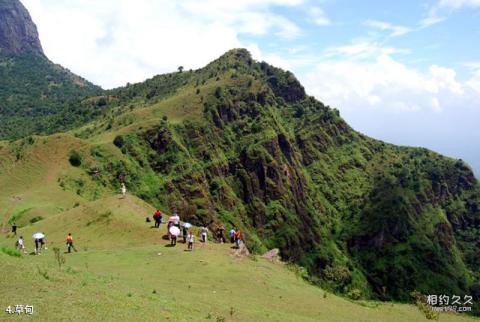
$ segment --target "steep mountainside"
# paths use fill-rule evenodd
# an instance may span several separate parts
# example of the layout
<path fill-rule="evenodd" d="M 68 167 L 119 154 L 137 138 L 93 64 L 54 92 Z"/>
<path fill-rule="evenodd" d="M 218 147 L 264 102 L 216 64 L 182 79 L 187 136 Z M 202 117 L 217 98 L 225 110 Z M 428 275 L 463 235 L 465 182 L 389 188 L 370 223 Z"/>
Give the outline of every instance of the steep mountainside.
<path fill-rule="evenodd" d="M 115 189 L 125 180 L 130 191 L 145 200 L 164 209 L 177 209 L 185 219 L 195 224 L 214 224 L 222 222 L 239 227 L 246 232 L 248 247 L 259 252 L 278 246 L 284 259 L 301 264 L 309 270 L 313 282 L 354 297 L 408 300 L 413 289 L 430 294 L 479 294 L 480 197 L 479 186 L 469 167 L 461 161 L 447 158 L 427 150 L 390 145 L 364 136 L 351 129 L 336 111 L 306 95 L 303 88 L 292 74 L 263 63 L 254 62 L 246 50 L 232 50 L 201 70 L 157 76 L 149 81 L 112 91 L 104 98 L 112 112 L 88 126 L 75 131 L 75 135 L 98 144 L 89 150 L 79 151 L 85 161 L 80 165 L 99 186 Z M 119 150 L 111 150 L 112 142 Z"/>
<path fill-rule="evenodd" d="M 101 113 L 101 106 L 80 106 L 80 101 L 87 97 L 102 93 L 101 89 L 58 65 L 52 64 L 44 54 L 39 40 L 37 30 L 27 11 L 18 0 L 0 0 L 0 116 L 2 124 L 0 128 L 0 139 L 16 138 L 35 133 L 51 133 L 71 128 L 76 125 L 82 124 Z"/>
<path fill-rule="evenodd" d="M 278 246 L 283 258 L 306 267 L 312 282 L 354 298 L 410 300 L 410 292 L 416 290 L 426 294 L 470 294 L 480 299 L 480 187 L 468 165 L 426 150 L 390 145 L 367 137 L 351 129 L 335 110 L 308 96 L 294 75 L 263 62 L 255 62 L 245 49 L 232 50 L 202 69 L 156 76 L 145 82 L 108 91 L 104 91 L 48 60 L 42 52 L 35 27 L 23 6 L 16 0 L 0 0 L 0 138 L 15 138 L 73 129 L 70 134 L 40 138 L 30 137 L 14 142 L 0 142 L 0 185 L 9 189 L 0 199 L 7 210 L 3 219 L 8 221 L 11 201 L 23 203 L 31 220 L 46 217 L 74 200 L 93 201 L 118 190 L 120 182 L 125 181 L 129 191 L 147 202 L 168 212 L 177 210 L 184 219 L 198 225 L 207 224 L 213 229 L 219 223 L 238 227 L 245 233 L 247 246 L 256 253 Z M 60 169 L 47 162 L 51 158 L 64 158 L 54 162 L 67 167 L 67 153 L 72 166 L 70 170 Z M 33 186 L 30 174 L 42 175 L 42 182 Z M 32 159 L 37 159 L 51 166 L 39 169 Z M 18 195 L 35 200 L 22 201 Z"/>
<path fill-rule="evenodd" d="M 43 55 L 43 51 L 38 37 L 38 33 L 35 25 L 31 19 L 29 14 L 25 7 L 18 1 L 8 0 L 0 0 L 0 53 L 7 54 L 15 54 L 27 52 L 37 53 L 35 54 Z"/>

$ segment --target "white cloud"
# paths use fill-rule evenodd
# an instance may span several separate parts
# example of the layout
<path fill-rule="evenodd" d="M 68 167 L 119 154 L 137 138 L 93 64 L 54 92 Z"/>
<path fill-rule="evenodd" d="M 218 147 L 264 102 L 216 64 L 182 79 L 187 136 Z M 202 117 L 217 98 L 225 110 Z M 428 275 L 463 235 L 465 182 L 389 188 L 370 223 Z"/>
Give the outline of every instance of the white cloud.
<path fill-rule="evenodd" d="M 426 28 L 444 21 L 447 20 L 447 16 L 453 11 L 465 8 L 480 8 L 480 0 L 440 0 L 429 8 L 425 18 L 420 20 L 418 24 L 420 28 Z M 446 10 L 450 10 L 450 12 L 445 12 Z"/>
<path fill-rule="evenodd" d="M 388 31 L 390 32 L 389 36 L 391 37 L 395 37 L 404 35 L 413 31 L 414 30 L 410 28 L 405 26 L 397 25 L 382 21 L 374 20 L 369 19 L 369 20 L 364 21 L 364 25 L 384 31 Z"/>
<path fill-rule="evenodd" d="M 327 26 L 331 24 L 330 20 L 326 15 L 322 8 L 318 7 L 313 7 L 309 9 L 309 14 L 311 22 L 319 26 Z"/>
<path fill-rule="evenodd" d="M 440 0 L 438 4 L 439 7 L 445 7 L 455 9 L 459 9 L 465 7 L 475 8 L 480 7 L 480 0 Z"/>
<path fill-rule="evenodd" d="M 480 101 L 480 71 L 476 76 L 465 82 L 458 81 L 454 70 L 447 68 L 433 65 L 426 71 L 419 71 L 408 67 L 385 54 L 379 56 L 373 61 L 337 60 L 332 60 L 318 63 L 314 69 L 304 78 L 305 85 L 310 92 L 325 103 L 344 109 L 380 109 L 394 112 L 407 111 L 442 111 L 446 109 L 454 109 L 459 106 L 477 106 L 473 103 Z"/>
<path fill-rule="evenodd" d="M 81 1 L 37 0 L 23 0 L 38 26 L 42 44 L 46 53 L 54 62 L 59 63 L 90 80 L 107 88 L 123 85 L 127 82 L 141 81 L 156 74 L 175 70 L 177 66 L 182 65 L 186 68 L 200 68 L 229 49 L 243 46 L 240 38 L 240 34 L 257 35 L 275 34 L 279 37 L 290 38 L 298 36 L 302 32 L 297 25 L 283 16 L 274 13 L 271 7 L 282 6 L 292 7 L 301 5 L 304 0 L 266 0 L 260 1 L 248 0 L 234 1 L 212 0 L 195 1 L 145 0 L 130 1 L 126 0 Z"/>
<path fill-rule="evenodd" d="M 405 54 L 409 53 L 409 49 L 403 49 L 391 47 L 387 47 L 378 42 L 366 40 L 361 40 L 347 45 L 332 47 L 326 49 L 324 55 L 325 58 L 340 58 L 352 60 L 360 60 L 367 59 L 373 57 L 377 57 L 382 55 Z"/>
<path fill-rule="evenodd" d="M 422 19 L 418 22 L 418 24 L 420 27 L 421 28 L 426 28 L 442 22 L 446 20 L 448 18 L 444 17 L 440 17 L 435 14 L 437 13 L 431 13 L 433 14 L 429 14 L 426 18 Z"/>

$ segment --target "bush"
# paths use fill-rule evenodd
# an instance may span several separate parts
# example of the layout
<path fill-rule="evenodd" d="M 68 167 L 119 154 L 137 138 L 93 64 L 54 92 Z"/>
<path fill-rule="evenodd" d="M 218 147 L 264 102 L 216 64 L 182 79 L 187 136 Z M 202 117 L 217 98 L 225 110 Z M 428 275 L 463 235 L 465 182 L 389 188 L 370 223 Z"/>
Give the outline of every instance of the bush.
<path fill-rule="evenodd" d="M 69 159 L 70 164 L 75 167 L 79 167 L 82 163 L 82 159 L 80 155 L 77 151 L 73 150 L 74 151 L 71 151 Z"/>
<path fill-rule="evenodd" d="M 3 246 L 0 250 L 7 255 L 14 257 L 21 257 L 21 253 L 17 250 L 4 247 Z"/>
<path fill-rule="evenodd" d="M 426 296 L 416 291 L 415 291 L 411 293 L 411 296 L 415 299 L 415 303 L 418 309 L 425 314 L 425 317 L 429 320 L 438 320 L 439 318 L 439 313 L 432 310 L 432 306 L 431 306 L 427 303 Z"/>
<path fill-rule="evenodd" d="M 43 217 L 41 216 L 36 216 L 38 217 L 31 218 L 29 222 L 32 223 L 32 224 L 37 222 L 43 220 Z"/>
<path fill-rule="evenodd" d="M 58 247 L 54 247 L 53 249 L 55 258 L 55 261 L 58 265 L 60 270 L 63 264 L 65 264 L 66 260 L 64 256 L 61 253 L 60 249 Z"/>
<path fill-rule="evenodd" d="M 361 298 L 362 294 L 360 290 L 355 288 L 355 289 L 350 290 L 347 294 L 348 297 L 354 300 L 359 300 Z"/>
<path fill-rule="evenodd" d="M 120 136 L 116 136 L 113 142 L 113 144 L 119 148 L 121 148 L 125 145 L 125 141 L 123 137 L 123 136 L 118 135 Z"/>
<path fill-rule="evenodd" d="M 223 91 L 221 87 L 217 87 L 214 94 L 217 99 L 221 98 L 222 96 L 223 98 Z"/>

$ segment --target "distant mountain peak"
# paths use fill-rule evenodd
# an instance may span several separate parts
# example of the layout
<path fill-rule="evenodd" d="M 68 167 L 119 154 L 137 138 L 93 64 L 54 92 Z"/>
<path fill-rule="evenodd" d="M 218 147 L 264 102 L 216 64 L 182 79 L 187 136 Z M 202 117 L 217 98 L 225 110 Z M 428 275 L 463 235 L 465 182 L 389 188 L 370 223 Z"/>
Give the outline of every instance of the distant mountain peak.
<path fill-rule="evenodd" d="M 8 54 L 17 54 L 25 52 L 32 52 L 37 54 L 44 55 L 42 47 L 40 42 L 36 25 L 34 24 L 28 11 L 19 0 L 0 0 L 0 52 Z"/>

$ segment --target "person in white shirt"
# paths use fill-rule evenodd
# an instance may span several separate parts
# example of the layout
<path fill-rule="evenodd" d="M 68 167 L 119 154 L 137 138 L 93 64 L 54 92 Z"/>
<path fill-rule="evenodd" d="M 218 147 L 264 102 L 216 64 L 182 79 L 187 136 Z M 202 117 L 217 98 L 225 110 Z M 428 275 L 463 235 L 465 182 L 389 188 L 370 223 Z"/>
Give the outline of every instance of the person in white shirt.
<path fill-rule="evenodd" d="M 201 230 L 201 238 L 203 243 L 205 243 L 207 241 L 208 229 L 206 226 L 203 226 Z"/>
<path fill-rule="evenodd" d="M 123 198 L 125 198 L 127 190 L 125 185 L 126 184 L 122 182 L 121 185 L 121 191 Z"/>
<path fill-rule="evenodd" d="M 235 242 L 235 238 L 236 232 L 235 228 L 232 228 L 229 233 L 230 237 L 231 244 L 232 243 L 234 243 Z"/>
<path fill-rule="evenodd" d="M 169 220 L 173 222 L 173 225 L 179 227 L 180 223 L 180 218 L 178 214 L 176 213 L 174 213 L 172 217 Z"/>
<path fill-rule="evenodd" d="M 23 250 L 24 253 L 26 253 L 23 237 L 21 235 L 20 238 L 17 240 L 16 245 L 17 249 L 22 250 Z"/>
<path fill-rule="evenodd" d="M 187 236 L 188 248 L 189 251 L 192 251 L 193 250 L 194 236 L 192 230 L 190 229 Z"/>

